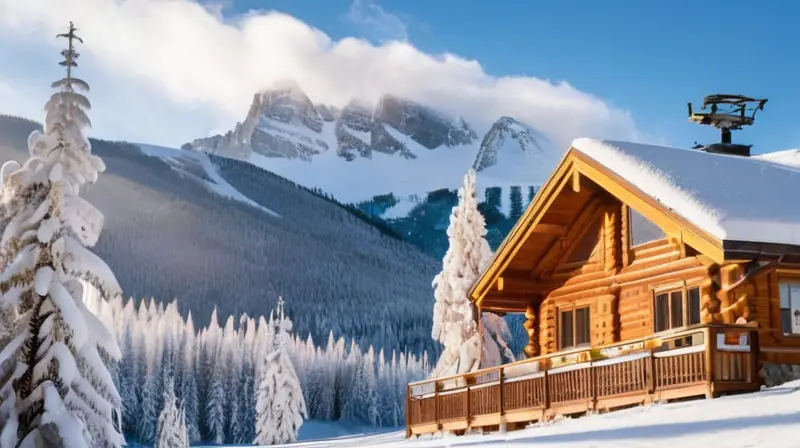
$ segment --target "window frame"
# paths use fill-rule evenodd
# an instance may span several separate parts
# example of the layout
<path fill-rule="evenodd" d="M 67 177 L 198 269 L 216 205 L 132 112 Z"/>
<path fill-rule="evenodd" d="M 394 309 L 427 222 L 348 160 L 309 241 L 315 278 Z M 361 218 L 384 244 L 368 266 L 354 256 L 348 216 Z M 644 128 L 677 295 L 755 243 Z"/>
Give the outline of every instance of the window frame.
<path fill-rule="evenodd" d="M 779 322 L 781 335 L 785 337 L 796 338 L 800 338 L 800 333 L 795 333 L 791 332 L 791 314 L 789 318 L 789 326 L 790 324 L 789 332 L 784 331 L 783 324 L 783 314 L 784 310 L 789 310 L 790 313 L 792 309 L 792 303 L 791 288 L 789 288 L 790 295 L 789 296 L 789 308 L 784 308 L 781 293 L 783 285 L 792 286 L 800 286 L 800 276 L 780 276 L 777 282 L 779 313 L 778 320 Z M 800 296 L 796 300 L 800 301 Z"/>
<path fill-rule="evenodd" d="M 557 315 L 557 350 L 559 351 L 582 348 L 583 347 L 591 347 L 591 303 L 582 303 L 580 304 L 572 303 L 563 305 L 557 307 L 556 311 Z M 581 344 L 576 343 L 578 334 L 577 325 L 577 311 L 586 309 L 586 332 L 588 337 L 586 342 Z M 562 317 L 564 312 L 570 312 L 572 317 L 572 345 L 568 346 L 564 346 L 563 336 L 562 332 L 563 328 L 563 319 Z"/>
<path fill-rule="evenodd" d="M 626 205 L 627 209 L 627 242 L 629 250 L 635 249 L 648 244 L 658 241 L 665 240 L 669 238 L 666 231 L 654 223 L 637 210 L 630 206 Z M 659 230 L 662 234 L 662 236 L 646 241 L 634 244 L 634 233 L 635 233 L 633 221 L 634 221 L 634 214 L 638 215 L 645 221 Z"/>
<path fill-rule="evenodd" d="M 652 328 L 653 334 L 658 334 L 698 325 L 702 323 L 702 317 L 700 312 L 702 309 L 702 298 L 700 282 L 684 282 L 661 285 L 651 288 L 651 299 L 650 303 L 652 319 Z M 664 294 L 668 294 L 668 299 L 667 314 L 668 322 L 666 329 L 658 330 L 657 326 L 658 316 L 657 298 Z M 672 302 L 673 300 L 672 294 L 676 292 L 681 292 L 681 313 L 682 321 L 681 325 L 672 326 L 673 312 Z M 696 289 L 698 293 L 698 312 L 697 317 L 701 320 L 697 322 L 691 322 L 692 313 L 689 307 L 690 304 L 689 291 Z"/>

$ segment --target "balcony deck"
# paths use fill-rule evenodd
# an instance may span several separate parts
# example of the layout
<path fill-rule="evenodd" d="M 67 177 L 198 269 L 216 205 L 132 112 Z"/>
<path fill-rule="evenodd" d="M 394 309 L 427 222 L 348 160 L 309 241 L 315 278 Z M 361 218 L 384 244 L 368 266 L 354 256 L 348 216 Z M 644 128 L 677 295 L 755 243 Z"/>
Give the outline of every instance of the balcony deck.
<path fill-rule="evenodd" d="M 750 327 L 734 325 L 699 325 L 687 329 L 604 346 L 560 352 L 458 376 L 425 381 L 409 384 L 407 389 L 406 436 L 449 431 L 460 433 L 470 428 L 496 429 L 501 428 L 513 429 L 558 415 L 571 415 L 594 411 L 601 411 L 658 401 L 694 397 L 712 398 L 722 394 L 757 391 L 761 383 L 758 373 L 759 348 L 757 331 Z"/>

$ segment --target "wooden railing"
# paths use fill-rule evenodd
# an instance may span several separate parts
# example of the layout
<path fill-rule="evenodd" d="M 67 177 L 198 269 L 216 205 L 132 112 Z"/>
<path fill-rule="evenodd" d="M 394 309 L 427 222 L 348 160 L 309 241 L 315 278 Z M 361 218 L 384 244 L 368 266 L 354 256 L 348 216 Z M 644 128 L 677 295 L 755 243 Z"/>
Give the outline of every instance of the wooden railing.
<path fill-rule="evenodd" d="M 753 391 L 760 387 L 758 375 L 758 334 L 754 328 L 742 326 L 701 325 L 678 331 L 596 348 L 588 348 L 556 353 L 458 376 L 425 381 L 409 384 L 407 392 L 407 435 L 449 431 L 459 432 L 472 427 L 490 428 L 541 420 L 559 414 L 576 414 L 592 410 L 604 410 L 655 401 L 697 396 L 713 397 L 723 393 Z"/>

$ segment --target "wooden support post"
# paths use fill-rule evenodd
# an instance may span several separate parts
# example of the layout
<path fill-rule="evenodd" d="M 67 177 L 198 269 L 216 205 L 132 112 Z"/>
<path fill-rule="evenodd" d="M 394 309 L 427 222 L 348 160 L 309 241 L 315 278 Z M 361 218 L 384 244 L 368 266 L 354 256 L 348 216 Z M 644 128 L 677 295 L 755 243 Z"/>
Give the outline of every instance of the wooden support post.
<path fill-rule="evenodd" d="M 500 381 L 500 385 L 498 391 L 498 395 L 500 402 L 498 408 L 500 411 L 500 433 L 505 435 L 506 429 L 506 412 L 503 405 L 504 398 L 503 387 L 505 380 L 506 373 L 504 368 L 500 367 L 500 373 L 499 371 Z"/>
<path fill-rule="evenodd" d="M 539 355 L 539 343 L 538 339 L 536 317 L 537 311 L 535 307 L 529 304 L 526 309 L 525 315 L 526 319 L 525 323 L 523 324 L 528 336 L 528 343 L 524 349 L 525 354 L 529 359 Z"/>
<path fill-rule="evenodd" d="M 714 355 L 716 351 L 717 341 L 717 330 L 713 328 L 706 328 L 706 344 L 705 361 L 706 365 L 707 387 L 706 398 L 715 398 L 714 385 Z"/>
<path fill-rule="evenodd" d="M 543 375 L 544 395 L 544 409 L 549 409 L 551 405 L 550 397 L 549 384 L 549 371 L 545 370 Z"/>
<path fill-rule="evenodd" d="M 465 398 L 465 418 L 467 425 L 468 429 L 471 425 L 470 424 L 471 420 L 470 403 L 470 385 L 468 380 L 466 387 Z"/>
<path fill-rule="evenodd" d="M 749 334 L 750 344 L 751 368 L 751 372 L 748 381 L 760 383 L 762 380 L 758 373 L 760 366 L 760 348 L 759 331 L 750 331 Z"/>
<path fill-rule="evenodd" d="M 645 373 L 646 377 L 646 385 L 648 393 L 651 395 L 655 393 L 656 385 L 656 379 L 655 358 L 653 349 L 651 348 L 649 351 L 650 356 L 647 360 Z"/>
<path fill-rule="evenodd" d="M 434 383 L 434 412 L 435 422 L 438 430 L 442 430 L 441 429 L 439 406 L 439 393 L 440 385 L 438 381 Z"/>
<path fill-rule="evenodd" d="M 411 404 L 410 396 L 411 386 L 407 384 L 406 391 L 406 405 L 405 410 L 406 432 L 406 439 L 410 438 L 411 434 L 411 421 L 410 419 L 411 409 L 410 402 Z"/>

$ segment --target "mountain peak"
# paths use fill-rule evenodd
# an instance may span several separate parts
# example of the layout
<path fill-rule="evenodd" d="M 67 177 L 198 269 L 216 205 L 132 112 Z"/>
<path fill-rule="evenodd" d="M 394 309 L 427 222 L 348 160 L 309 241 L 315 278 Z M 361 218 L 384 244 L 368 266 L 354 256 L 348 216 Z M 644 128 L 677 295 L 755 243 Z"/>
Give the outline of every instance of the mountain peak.
<path fill-rule="evenodd" d="M 534 181 L 530 178 L 533 173 L 542 171 L 538 167 L 545 165 L 550 166 L 557 158 L 557 154 L 551 141 L 536 129 L 509 116 L 503 116 L 496 121 L 484 137 L 473 165 L 476 172 L 507 173 L 506 178 L 519 176 L 519 180 Z M 541 182 L 544 179 L 535 179 Z"/>
<path fill-rule="evenodd" d="M 410 137 L 427 149 L 434 149 L 444 145 L 450 147 L 470 144 L 477 140 L 477 135 L 463 119 L 454 119 L 434 109 L 411 100 L 388 94 L 382 96 L 375 110 L 373 118 L 377 124 L 385 124 Z"/>

